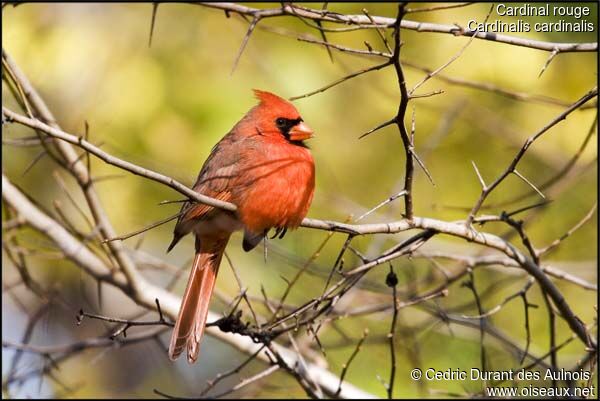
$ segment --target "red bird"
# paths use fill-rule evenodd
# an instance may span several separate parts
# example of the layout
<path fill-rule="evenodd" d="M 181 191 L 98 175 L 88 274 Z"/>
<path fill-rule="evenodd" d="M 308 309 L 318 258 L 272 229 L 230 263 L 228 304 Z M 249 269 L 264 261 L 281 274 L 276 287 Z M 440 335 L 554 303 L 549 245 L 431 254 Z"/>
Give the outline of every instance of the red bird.
<path fill-rule="evenodd" d="M 169 358 L 174 361 L 187 346 L 187 360 L 192 363 L 196 361 L 207 317 L 209 304 L 222 256 L 229 238 L 234 231 L 244 229 L 243 248 L 246 252 L 257 246 L 271 228 L 276 228 L 281 238 L 287 228 L 297 228 L 306 215 L 313 197 L 315 181 L 315 170 L 313 158 L 303 141 L 313 136 L 313 131 L 306 125 L 296 109 L 291 103 L 269 92 L 253 90 L 260 102 L 247 113 L 216 145 L 202 167 L 193 189 L 202 194 L 235 204 L 238 212 L 233 213 L 202 204 L 187 202 L 183 205 L 180 216 L 174 229 L 174 237 L 167 252 L 173 248 L 181 238 L 191 232 L 195 235 L 195 257 L 169 347 Z"/>

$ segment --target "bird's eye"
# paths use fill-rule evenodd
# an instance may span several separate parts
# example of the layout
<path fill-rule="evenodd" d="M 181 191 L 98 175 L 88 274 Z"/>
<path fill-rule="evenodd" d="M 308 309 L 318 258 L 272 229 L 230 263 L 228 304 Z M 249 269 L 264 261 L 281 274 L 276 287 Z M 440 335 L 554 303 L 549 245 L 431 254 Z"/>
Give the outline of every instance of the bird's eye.
<path fill-rule="evenodd" d="M 286 120 L 283 118 L 277 118 L 276 121 L 276 125 L 279 127 L 284 127 L 286 123 Z"/>

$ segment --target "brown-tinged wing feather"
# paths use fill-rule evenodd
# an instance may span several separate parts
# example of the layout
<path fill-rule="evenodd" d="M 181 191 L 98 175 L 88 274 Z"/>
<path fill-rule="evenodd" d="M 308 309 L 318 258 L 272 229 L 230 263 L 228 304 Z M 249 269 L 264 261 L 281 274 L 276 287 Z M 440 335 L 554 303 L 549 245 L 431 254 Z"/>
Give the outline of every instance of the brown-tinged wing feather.
<path fill-rule="evenodd" d="M 195 191 L 204 195 L 217 199 L 229 202 L 233 200 L 232 192 L 238 172 L 239 150 L 242 142 L 238 138 L 232 131 L 227 135 L 212 149 L 211 153 L 204 164 L 193 187 Z M 209 218 L 217 212 L 214 207 L 199 203 L 187 201 L 183 204 L 180 215 L 174 229 L 174 236 L 172 241 L 168 248 L 167 252 L 171 250 L 181 238 L 190 232 L 197 221 Z"/>

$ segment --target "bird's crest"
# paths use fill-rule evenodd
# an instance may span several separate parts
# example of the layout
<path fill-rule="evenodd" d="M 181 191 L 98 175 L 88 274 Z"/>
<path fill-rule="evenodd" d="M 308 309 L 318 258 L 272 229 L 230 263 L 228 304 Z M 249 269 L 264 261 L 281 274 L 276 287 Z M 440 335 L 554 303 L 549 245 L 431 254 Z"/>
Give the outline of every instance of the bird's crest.
<path fill-rule="evenodd" d="M 284 99 L 270 92 L 257 89 L 253 89 L 256 98 L 262 103 L 277 103 L 282 102 L 286 103 L 288 102 Z"/>
<path fill-rule="evenodd" d="M 261 118 L 265 117 L 269 120 L 274 117 L 282 117 L 291 119 L 295 119 L 299 118 L 299 114 L 294 105 L 288 101 L 270 92 L 254 89 L 253 89 L 256 98 L 260 101 L 259 106 L 262 111 Z"/>

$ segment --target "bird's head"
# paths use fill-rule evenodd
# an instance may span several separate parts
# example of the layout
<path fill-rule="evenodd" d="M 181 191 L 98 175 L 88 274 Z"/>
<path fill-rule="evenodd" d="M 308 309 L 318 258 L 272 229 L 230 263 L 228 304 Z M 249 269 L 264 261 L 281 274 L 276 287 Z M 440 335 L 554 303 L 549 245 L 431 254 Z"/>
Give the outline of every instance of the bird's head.
<path fill-rule="evenodd" d="M 300 144 L 305 140 L 313 137 L 313 130 L 304 122 L 296 108 L 288 101 L 272 93 L 260 90 L 254 89 L 255 96 L 260 102 L 253 110 L 257 130 L 263 135 L 283 138 L 288 141 L 293 143 Z"/>

